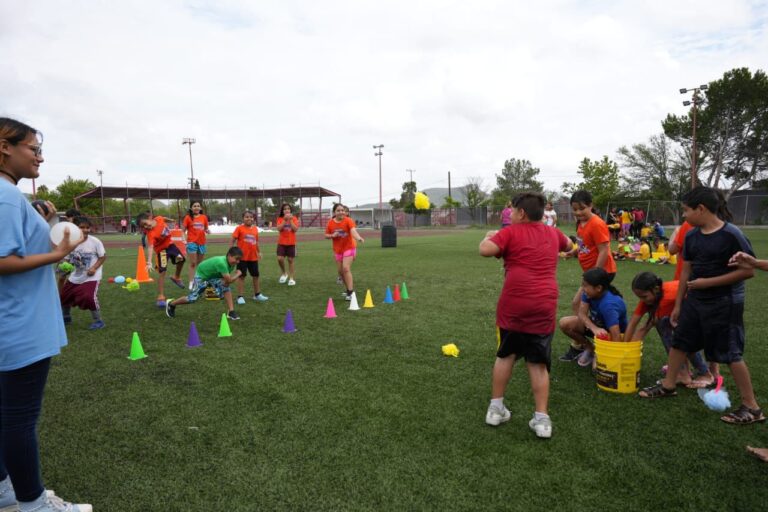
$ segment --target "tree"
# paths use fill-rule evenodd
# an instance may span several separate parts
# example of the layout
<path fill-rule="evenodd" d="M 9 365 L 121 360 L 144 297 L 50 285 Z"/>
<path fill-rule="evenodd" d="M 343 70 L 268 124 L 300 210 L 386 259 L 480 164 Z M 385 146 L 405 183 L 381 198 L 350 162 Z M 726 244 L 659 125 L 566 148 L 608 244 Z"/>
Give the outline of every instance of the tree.
<path fill-rule="evenodd" d="M 400 199 L 392 199 L 388 202 L 393 208 L 400 209 L 404 209 L 406 212 L 411 213 L 415 212 L 414 200 L 417 189 L 416 182 L 414 181 L 408 181 L 403 183 Z"/>
<path fill-rule="evenodd" d="M 751 73 L 748 68 L 737 68 L 725 73 L 724 77 L 709 84 L 703 101 L 699 103 L 696 122 L 697 166 L 698 179 L 709 187 L 725 188 L 727 198 L 733 191 L 762 179 L 768 170 L 768 76 L 761 70 Z M 688 149 L 692 146 L 693 110 L 686 116 L 668 115 L 662 124 L 665 134 Z"/>
<path fill-rule="evenodd" d="M 56 191 L 49 193 L 56 199 L 55 203 L 57 210 L 63 211 L 75 207 L 74 198 L 94 188 L 95 184 L 86 179 L 74 179 L 69 175 L 65 180 L 57 186 Z M 78 203 L 79 209 L 83 214 L 91 216 L 101 216 L 101 206 L 100 199 L 96 198 L 82 199 Z"/>
<path fill-rule="evenodd" d="M 525 191 L 543 191 L 543 183 L 535 178 L 540 174 L 540 169 L 533 167 L 530 161 L 512 158 L 512 159 L 505 161 L 501 174 L 496 175 L 497 187 L 493 190 L 491 202 L 495 205 L 503 205 L 518 193 Z"/>
<path fill-rule="evenodd" d="M 464 189 L 465 187 L 465 205 L 469 208 L 475 208 L 487 204 L 486 198 L 488 194 L 484 189 L 483 179 L 477 177 L 468 177 L 465 182 Z"/>
<path fill-rule="evenodd" d="M 457 208 L 461 206 L 461 202 L 452 198 L 451 196 L 446 196 L 443 204 L 440 208 Z"/>
<path fill-rule="evenodd" d="M 625 146 L 620 147 L 618 152 L 622 165 L 628 172 L 624 177 L 626 195 L 636 198 L 664 200 L 679 200 L 683 193 L 690 189 L 690 175 L 689 166 L 682 149 L 663 133 L 650 137 L 647 143 L 636 144 L 629 148 Z"/>
<path fill-rule="evenodd" d="M 562 184 L 562 189 L 565 194 L 569 195 L 577 190 L 587 190 L 593 195 L 593 204 L 597 207 L 605 205 L 620 192 L 618 165 L 605 156 L 599 161 L 592 161 L 588 158 L 584 158 L 580 164 L 577 172 L 581 175 L 582 181 L 578 183 L 572 183 L 566 182 Z"/>

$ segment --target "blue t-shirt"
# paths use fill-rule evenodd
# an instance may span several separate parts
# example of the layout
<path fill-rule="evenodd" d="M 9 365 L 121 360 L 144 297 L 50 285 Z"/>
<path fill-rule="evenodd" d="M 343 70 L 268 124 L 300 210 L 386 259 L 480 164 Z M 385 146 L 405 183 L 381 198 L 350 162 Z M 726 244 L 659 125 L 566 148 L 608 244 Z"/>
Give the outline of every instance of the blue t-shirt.
<path fill-rule="evenodd" d="M 626 306 L 622 298 L 607 290 L 601 298 L 593 299 L 588 298 L 585 292 L 582 295 L 582 302 L 587 303 L 589 307 L 590 320 L 598 326 L 607 330 L 616 325 L 618 325 L 622 333 L 626 331 L 627 321 Z"/>
<path fill-rule="evenodd" d="M 738 251 L 742 251 L 754 256 L 753 250 L 749 241 L 737 227 L 727 221 L 722 228 L 712 233 L 705 234 L 698 228 L 693 228 L 686 234 L 683 249 L 683 259 L 691 265 L 689 281 L 699 278 L 707 278 L 720 276 L 732 272 L 737 269 L 728 266 L 729 259 Z M 744 302 L 745 286 L 743 280 L 734 284 L 697 290 L 688 290 L 688 296 L 703 299 L 711 299 L 730 295 L 737 302 Z"/>
<path fill-rule="evenodd" d="M 67 345 L 67 340 L 53 268 L 50 264 L 29 271 L 13 274 L 0 275 L 0 371 L 8 371 L 22 368 L 46 358 L 59 354 L 61 347 Z M 0 179 L 0 217 L 3 226 L 0 238 L 0 257 L 14 255 L 22 257 L 50 252 L 49 225 L 16 187 L 4 179 Z"/>
<path fill-rule="evenodd" d="M 654 227 L 655 234 L 659 237 L 665 237 L 665 231 L 664 227 L 660 224 L 656 224 Z"/>

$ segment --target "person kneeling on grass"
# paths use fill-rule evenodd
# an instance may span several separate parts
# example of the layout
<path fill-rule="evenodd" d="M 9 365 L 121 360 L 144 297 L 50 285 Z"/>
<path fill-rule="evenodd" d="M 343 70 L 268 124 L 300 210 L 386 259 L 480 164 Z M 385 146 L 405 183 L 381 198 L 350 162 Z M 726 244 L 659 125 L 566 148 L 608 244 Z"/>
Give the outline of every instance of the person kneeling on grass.
<path fill-rule="evenodd" d="M 585 348 L 578 358 L 578 365 L 584 367 L 595 366 L 593 338 L 611 341 L 622 341 L 622 334 L 627 328 L 626 307 L 621 294 L 611 283 L 611 275 L 601 268 L 592 268 L 583 274 L 582 287 L 583 291 L 577 316 L 562 317 L 559 323 L 562 332 Z"/>
<path fill-rule="evenodd" d="M 545 197 L 538 193 L 522 193 L 512 200 L 511 224 L 498 232 L 489 232 L 479 246 L 480 255 L 487 257 L 493 256 L 504 259 L 505 279 L 496 309 L 497 339 L 497 350 L 492 377 L 492 398 L 484 421 L 493 427 L 510 420 L 512 414 L 503 404 L 505 390 L 517 359 L 525 358 L 534 396 L 535 410 L 529 426 L 539 438 L 551 438 L 552 424 L 548 414 L 549 372 L 551 361 L 551 343 L 555 328 L 558 291 L 556 272 L 559 251 L 567 251 L 572 243 L 562 232 L 541 222 L 544 211 Z"/>
<path fill-rule="evenodd" d="M 225 256 L 212 257 L 200 263 L 197 267 L 192 289 L 188 295 L 168 302 L 166 306 L 166 315 L 170 318 L 175 318 L 175 310 L 177 306 L 196 302 L 205 289 L 210 286 L 216 291 L 217 295 L 224 297 L 228 310 L 227 317 L 232 320 L 239 320 L 239 316 L 234 310 L 233 300 L 229 285 L 236 281 L 240 276 L 240 271 L 235 269 L 243 255 L 242 250 L 236 247 L 231 247 Z"/>

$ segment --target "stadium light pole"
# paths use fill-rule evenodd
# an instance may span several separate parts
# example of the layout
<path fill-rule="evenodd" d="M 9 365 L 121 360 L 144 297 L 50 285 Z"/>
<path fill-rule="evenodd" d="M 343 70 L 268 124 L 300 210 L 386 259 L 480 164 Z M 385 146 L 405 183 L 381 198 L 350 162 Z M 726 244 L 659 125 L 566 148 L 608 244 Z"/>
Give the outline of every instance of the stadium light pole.
<path fill-rule="evenodd" d="M 383 209 L 382 184 L 382 162 L 381 158 L 383 154 L 382 150 L 384 146 L 383 143 L 379 145 L 373 145 L 373 149 L 378 151 L 373 155 L 378 157 L 379 165 L 379 204 L 380 216 Z M 374 223 L 375 221 L 375 214 L 374 216 Z"/>
<path fill-rule="evenodd" d="M 106 231 L 105 203 L 104 199 L 103 182 L 103 170 L 96 170 L 97 175 L 98 174 L 100 181 L 101 204 L 102 214 L 102 226 L 104 231 Z"/>
<path fill-rule="evenodd" d="M 683 101 L 683 106 L 693 106 L 692 127 L 692 141 L 691 164 L 691 188 L 696 187 L 697 177 L 697 156 L 696 133 L 696 119 L 698 106 L 704 103 L 705 99 L 701 96 L 700 92 L 708 90 L 708 85 L 703 84 L 698 87 L 692 88 L 680 88 L 680 94 L 692 93 L 691 101 Z"/>
<path fill-rule="evenodd" d="M 190 171 L 191 175 L 190 180 L 190 189 L 194 189 L 194 176 L 192 156 L 192 144 L 196 143 L 196 138 L 183 138 L 182 145 L 188 145 L 189 149 Z"/>

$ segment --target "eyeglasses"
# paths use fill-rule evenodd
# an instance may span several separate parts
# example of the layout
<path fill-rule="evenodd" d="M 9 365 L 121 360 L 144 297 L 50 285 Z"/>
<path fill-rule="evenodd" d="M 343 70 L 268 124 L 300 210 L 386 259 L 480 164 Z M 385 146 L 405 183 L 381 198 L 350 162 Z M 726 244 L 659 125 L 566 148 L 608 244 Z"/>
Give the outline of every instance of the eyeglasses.
<path fill-rule="evenodd" d="M 41 145 L 38 145 L 26 143 L 21 143 L 24 145 L 28 146 L 33 152 L 36 157 L 38 157 L 42 156 L 43 151 Z"/>

